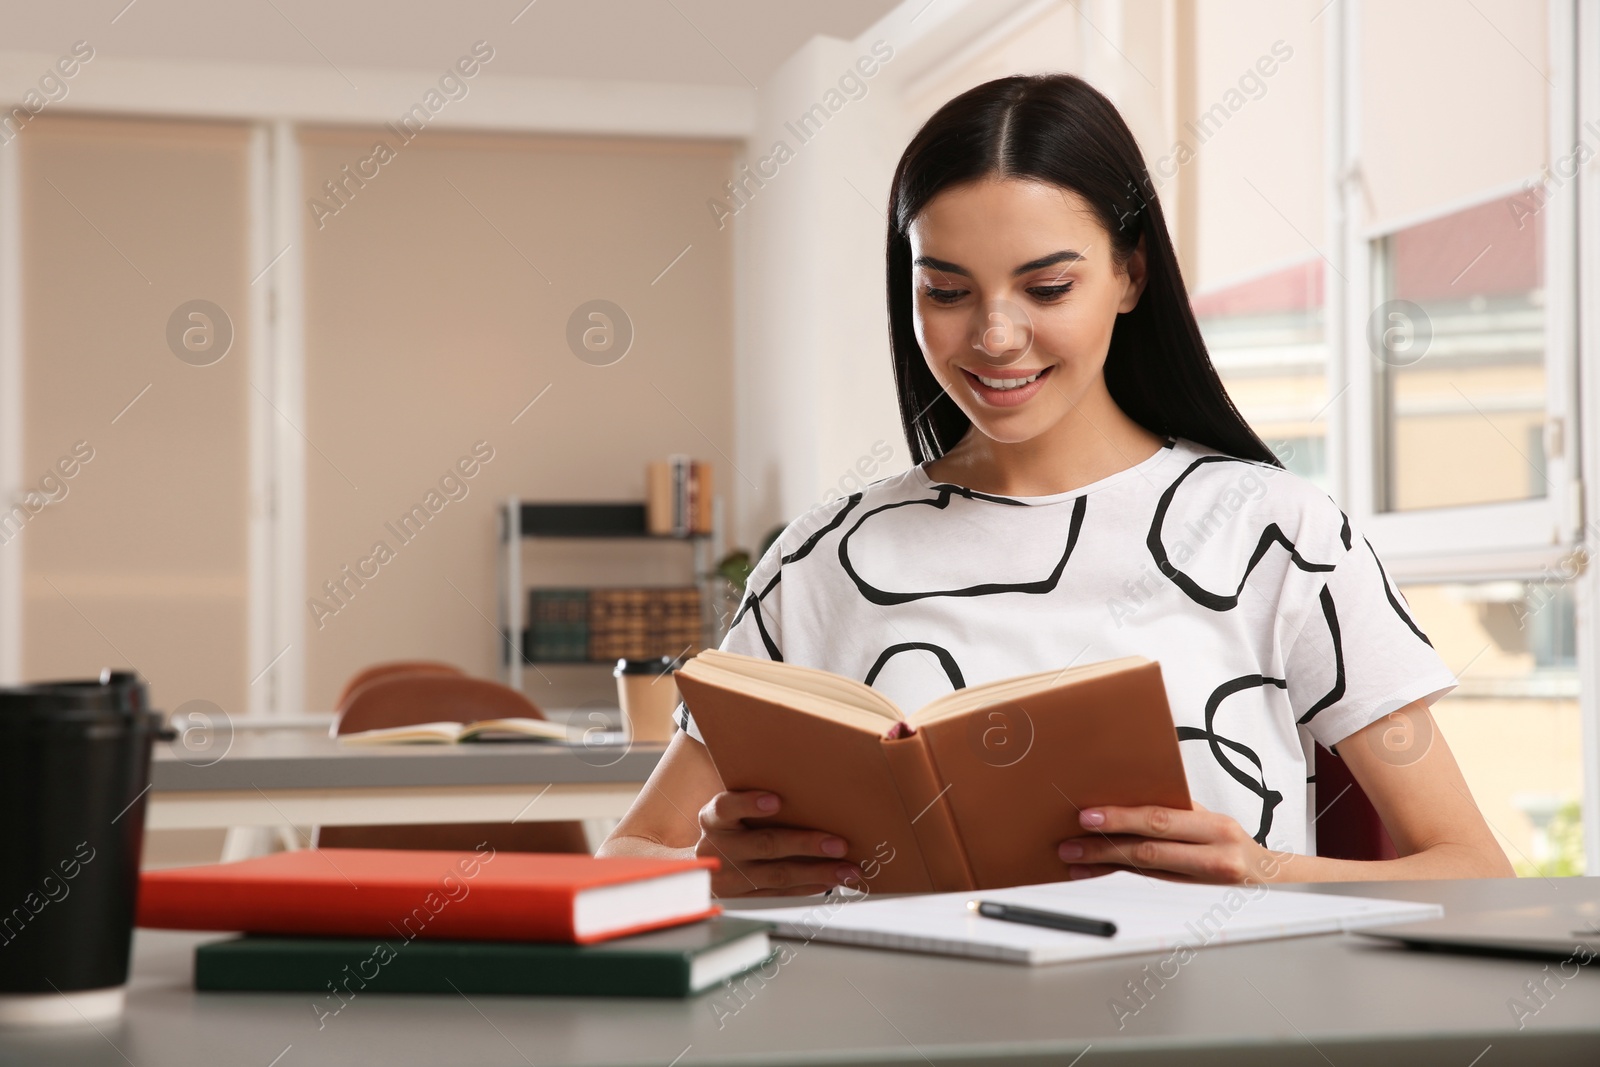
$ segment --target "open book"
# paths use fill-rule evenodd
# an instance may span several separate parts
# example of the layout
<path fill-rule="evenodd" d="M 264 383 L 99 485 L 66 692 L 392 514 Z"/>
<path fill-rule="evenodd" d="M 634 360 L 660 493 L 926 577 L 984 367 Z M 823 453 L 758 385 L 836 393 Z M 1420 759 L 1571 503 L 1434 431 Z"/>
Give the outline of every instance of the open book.
<path fill-rule="evenodd" d="M 570 738 L 566 724 L 522 717 L 511 717 L 464 723 L 442 721 L 368 730 L 338 736 L 341 744 L 372 744 L 423 743 L 444 744 L 462 742 L 501 741 L 565 741 Z"/>
<path fill-rule="evenodd" d="M 784 802 L 778 815 L 746 823 L 812 828 L 838 834 L 850 844 L 846 859 L 862 868 L 870 892 L 956 891 L 1062 881 L 1068 870 L 1056 852 L 1060 841 L 1085 834 L 1077 822 L 1080 809 L 1097 805 L 1155 805 L 1190 808 L 1189 792 L 1159 664 L 1137 656 L 997 681 L 955 691 L 908 715 L 875 689 L 830 672 L 709 649 L 676 672 L 675 679 L 727 790 L 771 790 Z"/>

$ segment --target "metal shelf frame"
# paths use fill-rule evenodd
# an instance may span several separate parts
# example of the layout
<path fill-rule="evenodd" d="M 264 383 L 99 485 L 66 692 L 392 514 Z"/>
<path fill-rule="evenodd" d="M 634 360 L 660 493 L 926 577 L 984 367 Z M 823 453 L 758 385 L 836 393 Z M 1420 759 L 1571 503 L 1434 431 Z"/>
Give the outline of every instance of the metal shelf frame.
<path fill-rule="evenodd" d="M 715 568 L 724 555 L 724 502 L 720 494 L 713 499 L 711 533 L 679 537 L 650 534 L 645 523 L 645 505 L 640 502 L 543 502 L 511 497 L 499 508 L 499 550 L 497 563 L 498 625 L 502 641 L 502 673 L 506 684 L 520 691 L 523 685 L 522 631 L 529 625 L 525 615 L 527 591 L 523 576 L 524 541 L 559 539 L 624 542 L 676 542 L 690 545 L 693 551 L 693 582 L 701 589 L 701 619 L 702 643 L 709 648 L 720 642 L 719 621 L 715 607 L 718 577 Z M 585 666 L 610 666 L 606 663 L 596 662 Z"/>

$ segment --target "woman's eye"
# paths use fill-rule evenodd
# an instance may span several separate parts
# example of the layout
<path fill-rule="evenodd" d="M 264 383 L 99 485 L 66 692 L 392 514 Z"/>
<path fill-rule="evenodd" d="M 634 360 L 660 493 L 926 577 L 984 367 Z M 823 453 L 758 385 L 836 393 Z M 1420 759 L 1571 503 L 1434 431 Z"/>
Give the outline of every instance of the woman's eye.
<path fill-rule="evenodd" d="M 965 293 L 961 290 L 941 289 L 927 286 L 924 290 L 925 295 L 936 303 L 947 304 L 954 303 Z"/>
<path fill-rule="evenodd" d="M 1069 282 L 1056 285 L 1033 287 L 1026 290 L 1029 294 L 1040 300 L 1054 300 L 1071 290 L 1073 284 Z"/>

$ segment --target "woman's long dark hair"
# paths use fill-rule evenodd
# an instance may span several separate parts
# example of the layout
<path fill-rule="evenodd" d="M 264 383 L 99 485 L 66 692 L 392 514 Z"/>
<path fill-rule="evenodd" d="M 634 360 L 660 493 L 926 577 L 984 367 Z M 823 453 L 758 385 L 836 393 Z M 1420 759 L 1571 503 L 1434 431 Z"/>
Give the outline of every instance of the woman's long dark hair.
<path fill-rule="evenodd" d="M 1110 396 L 1129 417 L 1153 433 L 1188 439 L 1238 457 L 1282 465 L 1232 404 L 1210 360 L 1190 306 L 1160 205 L 1135 139 L 1112 103 L 1082 79 L 1064 74 L 1007 77 L 982 84 L 950 100 L 925 123 L 901 156 L 891 188 L 887 244 L 887 290 L 893 363 L 902 425 L 915 463 L 942 457 L 968 430 L 971 422 L 942 388 L 925 362 L 914 332 L 910 224 L 935 195 L 951 187 L 991 177 L 1040 181 L 1073 191 L 1088 203 L 1111 238 L 1114 263 L 1124 265 L 1144 237 L 1148 279 L 1136 308 L 1117 317 L 1103 370 Z"/>

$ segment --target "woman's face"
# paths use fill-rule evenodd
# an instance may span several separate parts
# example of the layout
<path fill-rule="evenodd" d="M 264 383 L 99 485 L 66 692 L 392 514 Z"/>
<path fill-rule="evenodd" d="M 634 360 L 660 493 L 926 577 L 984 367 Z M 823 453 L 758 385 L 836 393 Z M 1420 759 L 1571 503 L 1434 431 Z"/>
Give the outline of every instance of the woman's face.
<path fill-rule="evenodd" d="M 1113 264 L 1110 237 L 1079 195 L 1048 183 L 1010 179 L 988 179 L 947 189 L 931 200 L 910 226 L 916 336 L 932 373 L 980 432 L 997 442 L 1016 443 L 1034 438 L 1054 426 L 1095 390 L 1103 391 L 1102 372 L 1116 316 L 1135 307 L 1144 283 L 1143 245 L 1121 270 Z"/>

